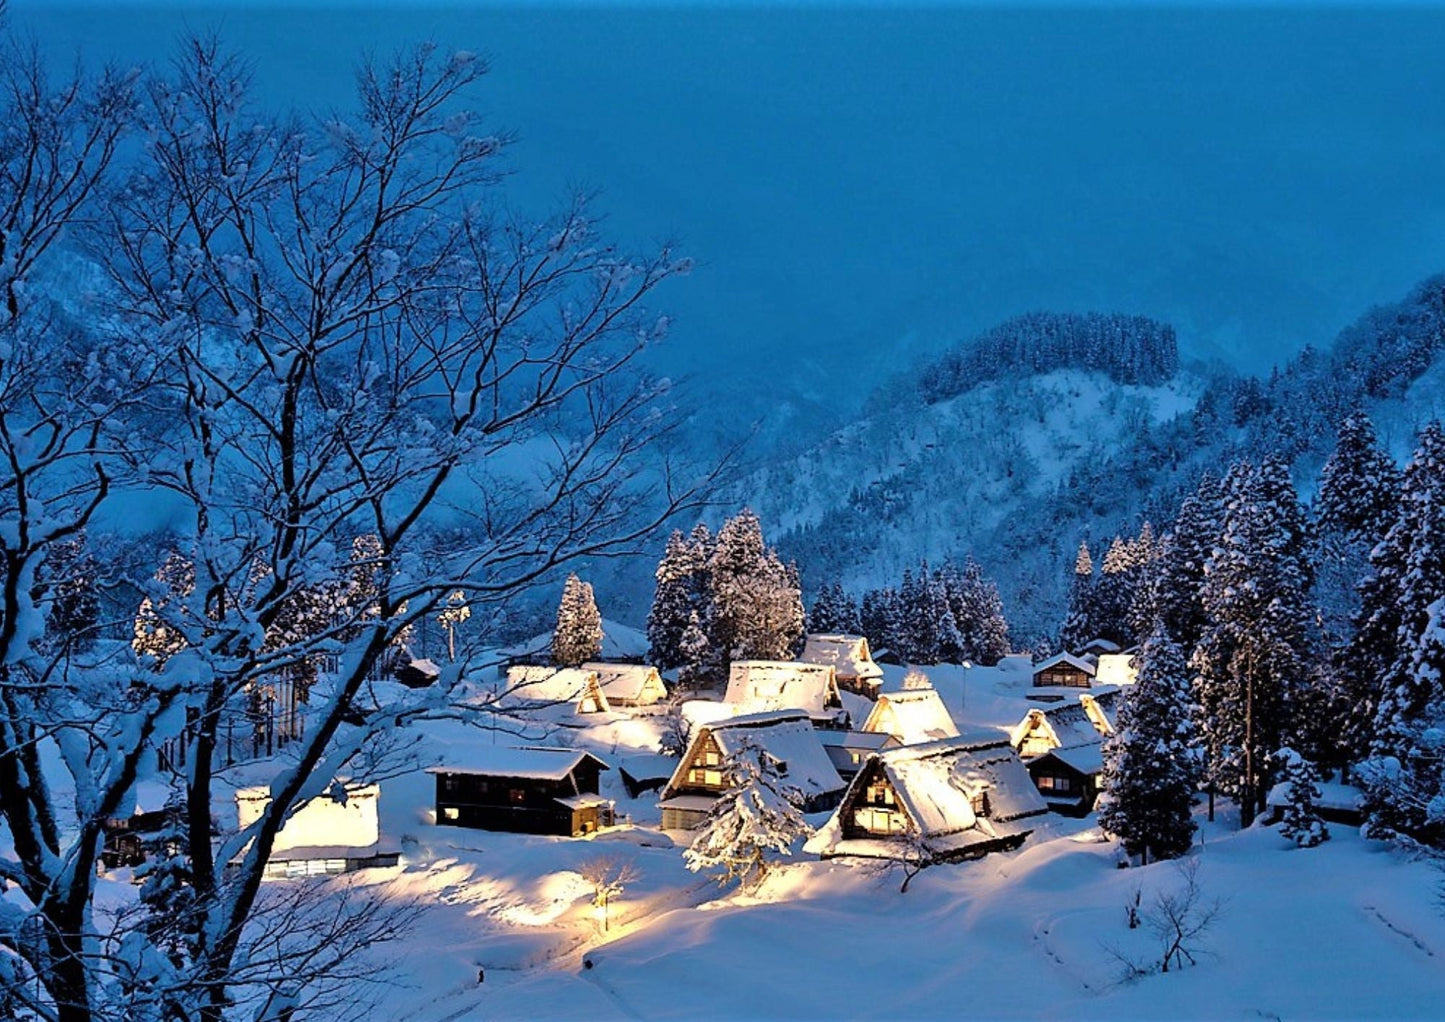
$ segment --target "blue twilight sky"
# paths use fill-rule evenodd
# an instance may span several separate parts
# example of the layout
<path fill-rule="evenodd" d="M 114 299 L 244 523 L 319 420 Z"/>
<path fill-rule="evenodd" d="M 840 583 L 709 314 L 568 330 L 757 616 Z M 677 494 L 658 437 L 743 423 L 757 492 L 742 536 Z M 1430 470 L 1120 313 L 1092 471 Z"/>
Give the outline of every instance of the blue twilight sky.
<path fill-rule="evenodd" d="M 12 0 L 12 17 L 58 56 L 160 61 L 185 27 L 215 28 L 252 58 L 266 100 L 306 107 L 345 105 L 357 54 L 424 38 L 489 54 L 495 64 L 478 105 L 523 139 L 511 155 L 516 201 L 539 208 L 575 182 L 601 188 L 613 233 L 635 240 L 680 235 L 700 269 L 665 295 L 677 325 L 659 359 L 663 370 L 716 380 L 745 414 L 798 397 L 845 410 L 881 375 L 1018 311 L 1103 309 L 1147 313 L 1175 322 L 1187 351 L 1257 370 L 1308 342 L 1323 343 L 1369 304 L 1392 299 L 1445 264 L 1445 7 L 1055 6 L 722 5 L 298 4 L 74 5 Z"/>

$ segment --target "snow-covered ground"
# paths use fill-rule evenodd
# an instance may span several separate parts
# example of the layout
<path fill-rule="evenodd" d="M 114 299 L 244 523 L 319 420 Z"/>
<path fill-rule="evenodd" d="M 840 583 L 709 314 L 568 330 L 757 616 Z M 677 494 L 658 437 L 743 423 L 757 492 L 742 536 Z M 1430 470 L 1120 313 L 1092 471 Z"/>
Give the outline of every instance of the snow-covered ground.
<path fill-rule="evenodd" d="M 433 825 L 433 778 L 419 770 L 382 783 L 382 832 L 403 845 L 403 863 L 393 869 L 309 881 L 322 892 L 358 888 L 399 906 L 420 906 L 418 922 L 404 941 L 373 947 L 374 981 L 356 992 L 356 1003 L 375 1000 L 372 1017 L 438 1022 L 467 1019 L 618 1018 L 1277 1018 L 1438 1017 L 1445 998 L 1445 922 L 1435 892 L 1440 879 L 1430 867 L 1341 828 L 1320 848 L 1298 851 L 1267 827 L 1240 832 L 1232 816 L 1205 823 L 1193 853 L 1206 900 L 1222 899 L 1222 914 L 1199 943 L 1208 951 L 1193 968 L 1126 982 L 1120 956 L 1141 962 L 1159 953 L 1147 930 L 1126 927 L 1126 904 L 1184 883 L 1175 863 L 1120 870 L 1117 853 L 1091 823 L 1054 817 L 1017 852 L 927 869 L 901 894 L 901 874 L 840 860 L 786 862 L 755 892 L 724 891 L 684 868 L 677 835 L 658 832 L 654 793 L 630 799 L 614 770 L 603 775 L 603 790 L 633 822 L 587 839 L 532 837 Z M 1010 727 L 1027 708 L 1028 660 L 1016 657 L 995 668 L 940 667 L 929 672 L 961 727 Z M 611 759 L 653 748 L 657 721 L 613 715 L 567 737 Z M 611 906 L 605 932 L 578 870 L 603 855 L 630 862 L 638 876 Z M 432 726 L 417 743 L 422 763 L 493 735 L 449 724 Z M 903 671 L 888 667 L 884 688 L 899 688 Z"/>

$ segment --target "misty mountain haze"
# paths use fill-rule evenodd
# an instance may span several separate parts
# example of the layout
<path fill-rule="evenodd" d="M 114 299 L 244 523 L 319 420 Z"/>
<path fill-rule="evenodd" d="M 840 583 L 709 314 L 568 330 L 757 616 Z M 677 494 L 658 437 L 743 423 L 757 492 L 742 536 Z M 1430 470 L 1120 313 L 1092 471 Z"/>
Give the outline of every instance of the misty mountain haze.
<path fill-rule="evenodd" d="M 766 416 L 790 431 L 856 413 L 875 381 L 1019 312 L 1099 309 L 1153 316 L 1178 329 L 1182 357 L 1221 359 L 1244 371 L 1263 371 L 1309 342 L 1331 337 L 1370 304 L 1392 300 L 1445 263 L 1445 141 L 1437 130 L 1445 111 L 1445 12 L 1430 9 L 1106 10 L 640 8 L 605 10 L 496 4 L 466 10 L 422 4 L 337 12 L 324 6 L 263 9 L 231 4 L 83 6 L 17 0 L 15 21 L 42 38 L 53 57 L 163 62 L 185 29 L 213 27 L 252 61 L 265 100 L 311 110 L 345 104 L 357 56 L 425 38 L 492 56 L 479 101 L 497 126 L 518 130 L 513 198 L 520 208 L 549 210 L 570 184 L 602 189 L 611 233 L 625 240 L 677 236 L 700 266 L 660 295 L 677 324 L 654 358 L 658 372 L 692 377 L 706 414 L 735 421 Z"/>

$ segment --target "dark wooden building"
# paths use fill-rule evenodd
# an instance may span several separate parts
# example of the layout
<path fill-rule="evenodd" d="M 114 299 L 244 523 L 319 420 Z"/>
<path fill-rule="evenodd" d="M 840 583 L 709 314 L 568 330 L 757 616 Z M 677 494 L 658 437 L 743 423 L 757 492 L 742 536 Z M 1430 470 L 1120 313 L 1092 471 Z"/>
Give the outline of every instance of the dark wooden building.
<path fill-rule="evenodd" d="M 1063 651 L 1034 665 L 1033 685 L 1037 688 L 1050 687 L 1088 688 L 1094 686 L 1097 669 L 1096 661 L 1091 657 L 1074 655 Z"/>
<path fill-rule="evenodd" d="M 165 809 L 138 813 L 128 817 L 108 819 L 103 822 L 103 841 L 100 862 L 107 869 L 137 866 L 146 861 L 149 852 L 161 833 L 176 824 L 180 818 L 178 809 Z"/>
<path fill-rule="evenodd" d="M 1082 817 L 1093 811 L 1099 792 L 1099 781 L 1102 770 L 1102 740 L 1079 745 L 1057 748 L 1032 759 L 1025 765 L 1041 796 L 1053 811 L 1066 815 Z"/>
<path fill-rule="evenodd" d="M 600 772 L 611 767 L 591 753 L 573 749 L 504 748 L 469 750 L 466 763 L 429 768 L 436 778 L 436 823 L 442 825 L 533 834 L 581 836 L 613 823 L 613 803 L 599 795 Z"/>

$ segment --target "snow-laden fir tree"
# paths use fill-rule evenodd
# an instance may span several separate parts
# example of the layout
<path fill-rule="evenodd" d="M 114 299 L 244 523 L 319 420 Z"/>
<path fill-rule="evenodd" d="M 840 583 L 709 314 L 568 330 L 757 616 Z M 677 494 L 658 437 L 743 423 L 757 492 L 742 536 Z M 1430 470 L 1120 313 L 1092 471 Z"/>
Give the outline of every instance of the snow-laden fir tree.
<path fill-rule="evenodd" d="M 1155 590 L 1155 603 L 1159 618 L 1187 655 L 1197 644 L 1207 623 L 1200 597 L 1205 583 L 1205 566 L 1222 528 L 1223 508 L 1221 483 L 1213 474 L 1205 472 L 1194 493 L 1184 499 L 1158 563 L 1158 580 Z"/>
<path fill-rule="evenodd" d="M 599 658 L 601 654 L 603 635 L 601 620 L 591 584 L 584 582 L 574 573 L 569 573 L 562 591 L 552 643 L 552 659 L 554 664 L 565 667 L 574 667 Z"/>
<path fill-rule="evenodd" d="M 98 576 L 99 567 L 89 550 L 85 530 L 80 530 L 71 537 L 52 546 L 37 575 L 40 591 L 40 601 L 45 607 L 46 640 L 53 649 L 67 646 L 73 650 L 85 650 L 93 647 L 99 622 Z"/>
<path fill-rule="evenodd" d="M 1398 518 L 1371 556 L 1373 572 L 1362 587 L 1362 620 L 1353 649 L 1359 653 L 1362 670 L 1377 670 L 1378 702 L 1372 731 L 1366 800 L 1369 833 L 1378 836 L 1401 835 L 1434 843 L 1439 841 L 1439 829 L 1428 822 L 1426 808 L 1440 784 L 1433 732 L 1445 718 L 1445 658 L 1441 655 L 1440 612 L 1445 596 L 1445 433 L 1436 422 L 1421 431 L 1416 451 L 1406 469 Z"/>
<path fill-rule="evenodd" d="M 160 669 L 170 657 L 187 647 L 186 639 L 175 623 L 175 618 L 188 616 L 184 610 L 171 612 L 168 619 L 164 613 L 169 607 L 183 608 L 195 588 L 195 572 L 193 563 L 178 552 L 172 551 L 155 574 L 156 594 L 143 599 L 136 616 L 131 646 L 135 653 Z"/>
<path fill-rule="evenodd" d="M 858 634 L 860 629 L 859 609 L 857 604 L 837 581 L 820 587 L 818 595 L 808 617 L 808 630 L 813 633 L 834 634 Z"/>
<path fill-rule="evenodd" d="M 759 518 L 750 510 L 746 509 L 720 527 L 708 566 L 712 599 L 709 641 L 723 668 L 734 659 L 790 660 L 803 633 L 804 616 L 800 587 L 796 576 L 764 542 Z"/>
<path fill-rule="evenodd" d="M 1123 693 L 1115 731 L 1105 739 L 1103 750 L 1104 763 L 1098 812 L 1100 827 L 1120 839 L 1128 855 L 1149 859 L 1181 856 L 1189 848 L 1196 828 L 1190 811 L 1198 773 L 1187 667 L 1181 650 L 1160 624 L 1144 642 L 1137 655 L 1138 681 Z"/>
<path fill-rule="evenodd" d="M 946 588 L 951 609 L 963 641 L 964 658 L 976 664 L 993 666 L 1010 652 L 1009 627 L 1004 615 L 1002 601 L 996 584 L 983 574 L 982 567 L 969 556 L 961 568 L 955 569 L 950 565 L 945 565 Z"/>
<path fill-rule="evenodd" d="M 1272 771 L 1271 755 L 1284 743 L 1297 693 L 1292 690 L 1308 676 L 1313 652 L 1312 611 L 1307 600 L 1312 580 L 1307 524 L 1283 461 L 1271 456 L 1256 468 L 1244 462 L 1233 467 L 1225 480 L 1226 502 L 1221 534 L 1206 567 L 1206 580 L 1200 599 L 1208 620 L 1205 631 L 1191 658 L 1211 795 L 1217 790 L 1233 796 L 1241 807 L 1241 822 L 1247 827 L 1263 805 Z"/>
<path fill-rule="evenodd" d="M 891 588 L 865 591 L 860 606 L 860 625 L 862 634 L 868 638 L 874 651 L 886 649 L 895 650 L 899 627 L 899 614 L 897 593 Z"/>
<path fill-rule="evenodd" d="M 1358 411 L 1341 422 L 1333 451 L 1321 469 L 1318 492 L 1312 508 L 1315 521 L 1318 570 L 1316 594 L 1326 638 L 1335 650 L 1347 646 L 1360 608 L 1358 586 L 1369 570 L 1369 552 L 1382 540 L 1398 515 L 1402 477 L 1399 469 L 1380 445 L 1373 424 L 1367 415 Z"/>
<path fill-rule="evenodd" d="M 681 637 L 679 652 L 680 661 L 677 670 L 679 684 L 687 688 L 698 688 L 717 672 L 718 659 L 705 629 L 696 611 L 690 614 L 688 623 Z"/>
<path fill-rule="evenodd" d="M 707 819 L 683 857 L 689 871 L 712 871 L 720 884 L 736 881 L 745 886 L 757 883 L 766 874 L 766 852 L 789 854 L 794 843 L 811 832 L 800 810 L 801 792 L 784 777 L 782 764 L 762 746 L 745 739 L 723 763 L 729 786 L 710 809 Z"/>
<path fill-rule="evenodd" d="M 691 617 L 698 612 L 696 576 L 704 563 L 704 554 L 679 531 L 673 531 L 655 573 L 656 589 L 647 624 L 650 662 L 659 669 L 669 670 L 682 664 L 682 638 Z"/>
<path fill-rule="evenodd" d="M 1086 541 L 1081 541 L 1070 579 L 1067 614 L 1058 641 L 1064 650 L 1076 650 L 1095 637 L 1093 617 L 1094 589 L 1095 580 L 1092 557 Z"/>
<path fill-rule="evenodd" d="M 143 919 L 126 959 L 141 961 L 148 957 L 157 959 L 136 970 L 136 978 L 122 975 L 129 1002 L 128 1018 L 163 1020 L 184 1017 L 184 1000 L 168 987 L 185 973 L 196 955 L 196 896 L 183 821 L 184 807 L 177 799 L 166 804 L 164 826 L 145 841 L 146 860 L 134 872 Z"/>
<path fill-rule="evenodd" d="M 1286 746 L 1277 753 L 1286 790 L 1286 800 L 1280 827 L 1281 834 L 1299 847 L 1314 847 L 1329 838 L 1329 831 L 1319 812 L 1318 802 L 1321 796 L 1318 784 L 1320 773 L 1316 766 L 1294 749 Z"/>

